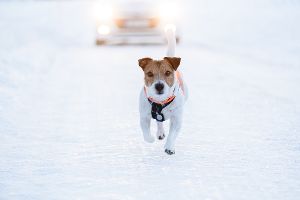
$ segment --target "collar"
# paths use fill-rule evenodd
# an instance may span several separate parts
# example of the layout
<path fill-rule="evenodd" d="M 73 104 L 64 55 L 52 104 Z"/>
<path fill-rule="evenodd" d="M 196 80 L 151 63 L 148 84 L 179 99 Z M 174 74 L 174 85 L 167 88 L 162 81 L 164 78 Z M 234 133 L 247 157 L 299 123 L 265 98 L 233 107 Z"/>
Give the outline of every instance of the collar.
<path fill-rule="evenodd" d="M 144 85 L 144 91 L 147 98 L 150 103 L 154 103 L 162 105 L 166 104 L 174 100 L 176 96 L 174 95 L 175 89 L 177 87 L 175 87 L 172 95 L 166 99 L 162 101 L 158 101 L 151 97 L 148 97 L 146 88 Z"/>

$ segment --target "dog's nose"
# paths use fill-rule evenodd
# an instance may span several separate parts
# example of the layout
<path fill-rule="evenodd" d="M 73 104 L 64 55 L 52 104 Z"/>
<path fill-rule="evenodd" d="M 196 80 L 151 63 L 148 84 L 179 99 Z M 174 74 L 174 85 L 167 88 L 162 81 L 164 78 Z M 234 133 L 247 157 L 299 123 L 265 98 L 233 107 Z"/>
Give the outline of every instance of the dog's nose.
<path fill-rule="evenodd" d="M 162 92 L 164 88 L 164 84 L 160 83 L 156 83 L 158 84 L 155 84 L 155 88 L 159 94 L 162 94 Z"/>

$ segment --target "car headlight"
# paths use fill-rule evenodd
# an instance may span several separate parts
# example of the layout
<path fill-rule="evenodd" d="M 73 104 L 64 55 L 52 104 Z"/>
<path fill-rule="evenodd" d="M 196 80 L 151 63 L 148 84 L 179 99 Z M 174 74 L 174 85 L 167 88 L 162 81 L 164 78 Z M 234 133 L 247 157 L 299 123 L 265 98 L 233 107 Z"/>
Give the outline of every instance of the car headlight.
<path fill-rule="evenodd" d="M 103 35 L 108 35 L 110 32 L 110 27 L 107 25 L 100 25 L 97 29 L 98 34 Z"/>
<path fill-rule="evenodd" d="M 163 2 L 162 2 L 159 8 L 160 13 L 160 17 L 164 20 L 173 20 L 177 18 L 179 14 L 179 7 L 176 1 L 165 1 Z"/>
<path fill-rule="evenodd" d="M 94 6 L 94 15 L 98 21 L 107 21 L 112 19 L 113 15 L 113 9 L 112 5 L 108 4 L 98 3 Z"/>

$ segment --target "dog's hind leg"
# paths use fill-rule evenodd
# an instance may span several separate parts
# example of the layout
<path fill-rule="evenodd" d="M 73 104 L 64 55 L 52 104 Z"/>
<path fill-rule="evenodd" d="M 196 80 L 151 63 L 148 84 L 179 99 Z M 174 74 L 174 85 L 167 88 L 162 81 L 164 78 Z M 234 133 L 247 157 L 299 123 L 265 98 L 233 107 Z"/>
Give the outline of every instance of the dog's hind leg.
<path fill-rule="evenodd" d="M 142 130 L 144 139 L 146 142 L 153 143 L 155 140 L 155 138 L 151 135 L 150 130 L 150 126 L 151 118 L 145 117 L 141 117 L 140 119 L 140 123 Z"/>
<path fill-rule="evenodd" d="M 157 137 L 159 140 L 163 140 L 165 138 L 165 134 L 163 124 L 163 122 L 157 122 Z"/>

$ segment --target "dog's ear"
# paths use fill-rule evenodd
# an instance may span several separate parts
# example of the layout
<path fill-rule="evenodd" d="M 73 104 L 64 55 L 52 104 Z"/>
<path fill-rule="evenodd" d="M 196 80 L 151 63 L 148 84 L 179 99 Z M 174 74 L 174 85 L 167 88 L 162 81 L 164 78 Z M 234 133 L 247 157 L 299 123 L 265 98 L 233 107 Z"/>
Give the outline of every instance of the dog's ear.
<path fill-rule="evenodd" d="M 170 63 L 174 70 L 176 71 L 180 64 L 181 58 L 177 57 L 164 57 L 164 61 L 165 60 Z"/>
<path fill-rule="evenodd" d="M 138 60 L 140 68 L 141 67 L 144 71 L 144 69 L 148 63 L 152 61 L 154 59 L 147 57 L 143 58 Z"/>

